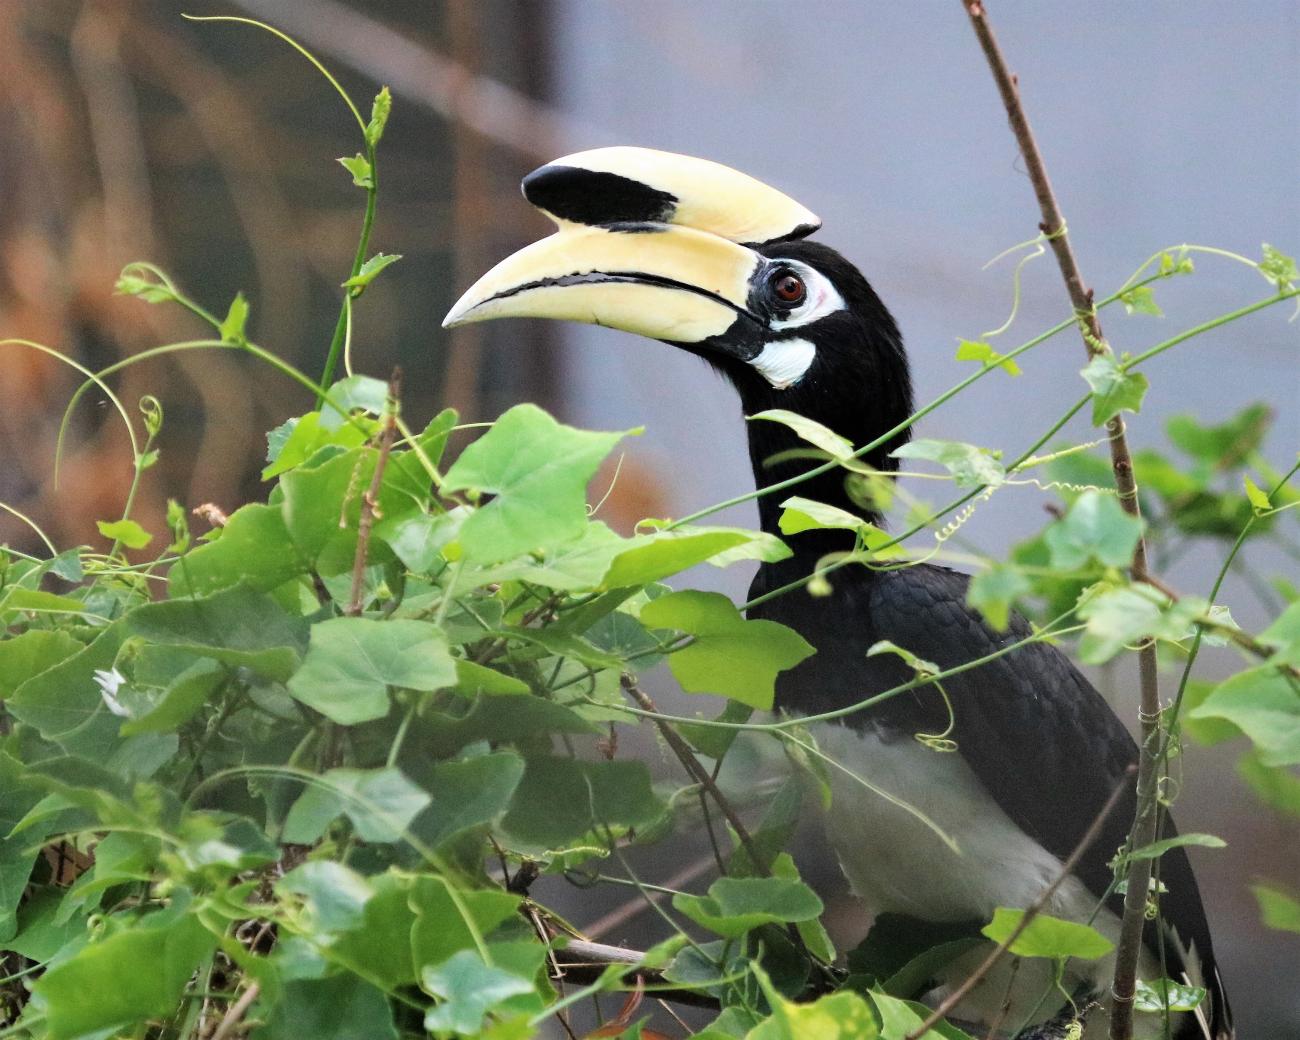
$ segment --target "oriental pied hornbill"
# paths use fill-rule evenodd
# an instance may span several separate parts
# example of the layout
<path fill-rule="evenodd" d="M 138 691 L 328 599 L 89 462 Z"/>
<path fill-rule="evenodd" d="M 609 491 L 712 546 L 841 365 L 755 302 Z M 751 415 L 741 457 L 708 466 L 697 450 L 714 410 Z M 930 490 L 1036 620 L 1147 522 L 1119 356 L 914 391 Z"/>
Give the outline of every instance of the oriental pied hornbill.
<path fill-rule="evenodd" d="M 502 261 L 466 292 L 444 320 L 447 326 L 510 316 L 552 317 L 610 326 L 669 343 L 705 358 L 736 386 L 746 415 L 777 407 L 800 413 L 863 445 L 907 418 L 913 408 L 908 363 L 895 321 L 860 272 L 835 251 L 805 239 L 821 223 L 811 212 L 772 188 L 717 163 L 627 146 L 578 153 L 543 166 L 523 180 L 524 196 L 559 224 L 558 232 Z M 827 832 L 852 887 L 871 909 L 937 922 L 987 921 L 997 907 L 1027 907 L 1048 886 L 1137 756 L 1135 743 L 1108 704 L 1055 646 L 1036 641 L 946 681 L 957 754 L 939 752 L 913 738 L 945 729 L 950 717 L 940 692 L 926 686 L 819 729 L 821 745 L 893 801 L 851 781 L 835 784 Z M 814 597 L 801 590 L 765 601 L 751 613 L 795 628 L 818 651 L 777 681 L 777 708 L 788 713 L 812 714 L 847 706 L 913 678 L 896 655 L 866 656 L 875 642 L 886 639 L 947 670 L 1031 634 L 1023 617 L 998 634 L 966 602 L 968 577 L 939 566 L 916 565 L 890 571 L 857 567 L 837 572 L 829 595 Z M 1140 976 L 1158 979 L 1161 945 L 1168 976 L 1203 983 L 1210 993 L 1198 1012 L 1177 1016 L 1177 1036 L 1230 1038 L 1232 1025 L 1197 887 L 1183 849 L 1174 847 L 1161 861 L 1163 929 L 1149 925 Z M 1115 939 L 1120 902 L 1112 895 L 1092 918 L 1114 877 L 1108 862 L 1122 844 L 1135 809 L 1131 788 L 1045 910 L 1058 917 L 1088 922 Z M 1058 1016 L 1063 997 L 1051 986 L 1049 961 L 1020 964 L 1010 1013 L 1002 1014 L 1009 977 L 993 973 L 953 1013 L 966 1021 L 1040 1022 Z M 760 567 L 751 591 L 754 597 L 807 576 L 826 553 L 853 548 L 853 532 L 821 529 L 787 537 L 792 556 Z M 750 455 L 762 486 L 808 469 L 790 453 L 801 444 L 785 426 L 764 422 L 749 425 Z M 843 473 L 829 472 L 800 486 L 799 494 L 879 521 L 846 487 Z M 1104 999 L 1113 960 L 1071 961 L 1062 989 Z M 964 977 L 985 952 L 978 949 L 947 968 L 932 996 Z M 880 471 L 892 471 L 904 432 L 865 458 Z M 772 495 L 758 499 L 762 527 L 778 534 L 779 505 Z M 1159 1015 L 1139 1015 L 1139 1035 L 1164 1035 Z M 1088 1016 L 1087 1036 L 1105 1032 L 1105 1011 Z"/>

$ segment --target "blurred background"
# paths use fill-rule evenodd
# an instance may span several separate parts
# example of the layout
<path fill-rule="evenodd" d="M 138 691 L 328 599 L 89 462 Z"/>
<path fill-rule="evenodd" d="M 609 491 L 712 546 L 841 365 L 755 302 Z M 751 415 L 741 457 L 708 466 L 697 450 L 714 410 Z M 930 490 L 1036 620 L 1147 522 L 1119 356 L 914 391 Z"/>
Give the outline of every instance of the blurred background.
<path fill-rule="evenodd" d="M 702 155 L 737 167 L 789 192 L 824 218 L 823 238 L 858 263 L 893 310 L 909 343 L 921 403 L 968 371 L 952 360 L 956 341 L 1001 326 L 1012 306 L 1012 262 L 984 269 L 987 260 L 1037 233 L 1037 210 L 988 72 L 957 0 L 916 3 L 736 0 L 192 0 L 185 11 L 264 18 L 312 47 L 365 109 L 381 83 L 392 87 L 395 109 L 379 154 L 380 206 L 371 249 L 404 255 L 358 302 L 353 353 L 359 370 L 382 377 L 402 365 L 407 413 L 420 420 L 449 403 L 468 421 L 491 419 L 517 400 L 536 400 L 569 422 L 609 429 L 645 423 L 647 434 L 630 442 L 604 516 L 623 531 L 645 516 L 677 516 L 752 487 L 739 412 L 730 390 L 691 357 L 603 329 L 495 323 L 444 333 L 439 322 L 453 300 L 485 268 L 549 227 L 517 194 L 520 176 L 550 158 L 599 144 L 638 144 Z M 251 337 L 315 377 L 323 365 L 359 226 L 363 194 L 333 159 L 359 150 L 357 128 L 319 74 L 281 41 L 246 26 L 187 23 L 167 0 L 6 0 L 0 21 L 0 336 L 40 341 L 97 370 L 153 346 L 203 334 L 188 314 L 112 294 L 124 263 L 153 260 L 219 315 L 238 289 L 252 302 Z M 1085 6 L 1004 0 L 989 6 L 1053 176 L 1084 273 L 1100 294 L 1114 289 L 1155 250 L 1188 241 L 1258 256 L 1263 241 L 1294 255 L 1300 247 L 1300 1 L 1097 0 Z M 1297 878 L 1297 828 L 1262 805 L 1234 773 L 1237 747 L 1190 747 L 1177 811 L 1182 829 L 1223 834 L 1228 849 L 1194 855 L 1243 1037 L 1300 1037 L 1300 936 L 1262 929 L 1248 883 Z M 266 430 L 310 406 L 302 390 L 231 353 L 205 350 L 129 367 L 114 383 L 128 406 L 149 392 L 166 408 L 160 463 L 146 474 L 135 517 L 159 532 L 167 497 L 229 509 L 266 493 L 257 478 Z M 131 473 L 127 440 L 99 394 L 88 394 L 74 414 L 58 487 L 50 476 L 59 421 L 80 376 L 37 351 L 7 343 L 0 372 L 0 501 L 32 516 L 61 548 L 96 541 L 95 520 L 117 518 Z M 1279 307 L 1170 351 L 1147 369 L 1154 386 L 1130 430 L 1135 446 L 1166 448 L 1165 421 L 1180 413 L 1218 424 L 1258 400 L 1274 415 L 1261 455 L 1284 470 L 1300 442 L 1300 330 Z M 1082 345 L 1065 335 L 1028 357 L 1014 385 L 996 374 L 922 423 L 921 434 L 1017 451 L 1081 393 Z M 1109 313 L 1104 324 L 1117 349 L 1138 352 L 1182 328 L 1263 296 L 1268 286 L 1249 268 L 1197 257 L 1197 274 L 1157 288 L 1166 317 Z M 1044 495 L 1011 488 L 982 506 L 962 534 L 995 555 L 1042 526 Z M 1018 323 L 996 344 L 1005 351 L 1069 312 L 1054 264 L 1046 257 L 1026 267 Z M 1224 549 L 1211 538 L 1184 551 L 1163 573 L 1174 587 L 1204 594 Z M 1232 580 L 1225 597 L 1239 623 L 1257 630 L 1268 614 L 1250 574 Z M 1099 680 L 1126 719 L 1137 714 L 1128 664 Z M 574 890 L 567 905 L 581 925 L 624 897 Z M 1267 547 L 1253 556 L 1254 575 L 1298 575 L 1296 556 Z M 701 572 L 696 583 L 743 597 L 748 573 Z M 0 541 L 35 549 L 30 530 L 0 513 Z M 845 903 L 834 915 L 847 942 L 866 928 Z M 617 921 L 606 941 L 646 942 L 637 922 Z M 675 852 L 647 865 L 667 878 Z M 722 519 L 753 524 L 749 505 Z M 1094 439 L 1085 424 L 1065 436 Z M 561 903 L 560 880 L 543 897 Z"/>

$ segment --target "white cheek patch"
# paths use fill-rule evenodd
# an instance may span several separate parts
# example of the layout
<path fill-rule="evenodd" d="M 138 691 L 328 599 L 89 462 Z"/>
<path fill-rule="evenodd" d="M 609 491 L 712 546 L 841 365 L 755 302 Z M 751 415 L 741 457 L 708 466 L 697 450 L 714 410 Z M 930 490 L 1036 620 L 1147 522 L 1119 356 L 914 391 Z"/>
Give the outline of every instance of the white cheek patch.
<path fill-rule="evenodd" d="M 815 359 L 816 353 L 814 344 L 804 338 L 774 340 L 766 344 L 761 352 L 748 362 L 776 389 L 785 389 L 801 379 Z"/>

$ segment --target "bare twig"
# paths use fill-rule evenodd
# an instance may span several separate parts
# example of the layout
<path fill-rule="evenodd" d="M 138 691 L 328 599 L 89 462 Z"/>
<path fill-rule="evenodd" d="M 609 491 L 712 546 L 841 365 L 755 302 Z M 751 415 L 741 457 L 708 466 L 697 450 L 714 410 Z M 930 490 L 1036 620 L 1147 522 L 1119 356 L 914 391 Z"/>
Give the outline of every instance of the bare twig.
<path fill-rule="evenodd" d="M 769 865 L 760 857 L 757 847 L 741 819 L 717 785 L 709 771 L 704 768 L 689 746 L 668 721 L 657 717 L 657 709 L 653 701 L 638 685 L 634 676 L 626 673 L 622 676 L 622 687 L 644 712 L 651 715 L 663 738 L 679 760 L 686 771 L 713 799 L 734 830 L 740 843 L 749 857 L 755 871 L 765 876 L 770 874 Z"/>
<path fill-rule="evenodd" d="M 667 897 L 668 893 L 656 890 L 638 894 L 580 930 L 593 940 L 606 935 Z M 661 887 L 665 889 L 677 889 L 689 883 L 708 871 L 714 864 L 713 856 L 704 856 L 685 867 L 663 882 Z"/>
<path fill-rule="evenodd" d="M 390 378 L 384 423 L 380 437 L 379 454 L 369 487 L 362 497 L 356 550 L 354 560 L 350 598 L 345 614 L 353 617 L 361 615 L 363 604 L 364 582 L 368 556 L 368 547 L 374 522 L 379 513 L 378 504 L 385 470 L 395 436 L 401 385 L 401 372 L 399 368 L 395 368 Z"/>
<path fill-rule="evenodd" d="M 1074 257 L 1065 222 L 1019 95 L 1017 79 L 1008 67 L 986 17 L 983 0 L 961 0 L 994 77 L 1038 201 L 1042 219 L 1040 229 L 1051 244 L 1078 319 L 1089 358 L 1109 354 L 1092 297 Z M 1142 738 L 1140 748 L 1135 822 L 1130 833 L 1130 847 L 1141 847 L 1155 840 L 1158 820 L 1155 795 L 1159 785 L 1158 751 L 1160 742 L 1161 720 L 1155 644 L 1150 639 L 1139 647 L 1140 717 Z M 1110 1037 L 1114 1040 L 1130 1040 L 1137 965 L 1141 946 L 1152 860 L 1135 858 L 1130 864 L 1115 969 Z M 1122 415 L 1117 414 L 1106 423 L 1115 482 L 1121 505 L 1131 516 L 1141 518 L 1136 482 Z M 1134 581 L 1150 581 L 1144 538 L 1138 538 L 1129 570 Z"/>
<path fill-rule="evenodd" d="M 211 1040 L 228 1040 L 238 1027 L 243 1017 L 260 992 L 260 985 L 255 982 L 249 985 L 227 1012 L 212 1035 Z"/>
<path fill-rule="evenodd" d="M 1013 958 L 1003 1002 L 997 1014 L 989 1026 L 986 1036 L 986 1040 L 997 1040 L 998 1032 L 1009 1013 L 1012 1005 L 1015 982 L 1021 962 L 1021 958 Z"/>
<path fill-rule="evenodd" d="M 972 991 L 1023 933 L 1036 916 L 1043 911 L 1061 885 L 1070 876 L 1085 852 L 1096 841 L 1104 825 L 1131 781 L 1135 768 L 1130 766 L 1122 780 L 1118 783 L 1074 849 L 1066 860 L 1057 876 L 1024 911 L 1020 920 L 1007 938 L 998 944 L 963 983 L 948 995 L 922 1024 L 906 1036 L 905 1040 L 916 1040 L 938 1023 Z"/>
<path fill-rule="evenodd" d="M 669 985 L 658 970 L 637 966 L 644 957 L 642 952 L 603 944 L 571 939 L 557 954 L 557 964 L 567 981 L 581 983 L 593 982 L 610 964 L 627 964 L 648 988 Z M 681 1004 L 715 1009 L 719 1006 L 717 1000 L 707 995 L 690 990 L 669 988 L 651 991 L 655 997 Z"/>

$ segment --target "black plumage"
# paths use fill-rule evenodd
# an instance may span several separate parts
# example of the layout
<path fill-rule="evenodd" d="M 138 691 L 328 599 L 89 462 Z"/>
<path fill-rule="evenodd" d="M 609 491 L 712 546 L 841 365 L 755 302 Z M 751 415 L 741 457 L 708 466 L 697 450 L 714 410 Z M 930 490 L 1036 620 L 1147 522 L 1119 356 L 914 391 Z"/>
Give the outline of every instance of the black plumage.
<path fill-rule="evenodd" d="M 944 681 L 952 707 L 958 752 L 1011 821 L 1060 860 L 1067 858 L 1139 753 L 1135 742 L 1109 705 L 1057 647 L 1039 641 Z M 778 678 L 777 707 L 790 713 L 810 714 L 839 709 L 912 680 L 912 670 L 894 654 L 866 656 L 873 643 L 886 639 L 946 669 L 981 657 L 1031 634 L 1027 620 L 1013 614 L 1008 632 L 995 632 L 966 602 L 967 576 L 948 569 L 924 564 L 889 571 L 852 566 L 833 573 L 831 594 L 819 598 L 800 588 L 762 603 L 750 613 L 789 625 L 816 647 L 817 653 Z M 804 414 L 860 445 L 879 437 L 911 414 L 912 402 L 907 360 L 895 322 L 862 275 L 836 252 L 816 243 L 784 243 L 763 248 L 765 254 L 804 262 L 832 279 L 848 307 L 797 332 L 817 345 L 816 358 L 803 378 L 789 388 L 775 389 L 748 365 L 724 354 L 704 354 L 737 386 L 745 414 L 778 407 Z M 1197 886 L 1184 850 L 1176 848 L 1162 858 L 1162 916 L 1183 944 L 1193 945 L 1212 998 L 1211 1027 L 1215 1038 L 1228 1029 L 1229 1015 Z M 849 727 L 881 727 L 903 737 L 942 731 L 950 719 L 942 697 L 932 687 L 921 687 L 846 718 Z M 794 556 L 761 567 L 750 590 L 752 599 L 808 576 L 824 554 L 853 548 L 851 532 L 820 530 L 786 537 Z M 788 455 L 808 446 L 779 423 L 751 422 L 748 435 L 756 479 L 761 486 L 807 471 L 809 462 Z M 1110 864 L 1132 823 L 1135 800 L 1132 783 L 1075 873 L 1098 899 L 1114 879 Z M 799 485 L 793 492 L 881 520 L 846 490 L 843 472 L 832 472 Z M 761 526 L 777 534 L 782 494 L 760 498 Z M 881 471 L 897 468 L 889 453 L 908 437 L 903 433 L 866 458 Z M 1165 944 L 1170 976 L 1181 977 L 1176 944 Z M 1151 925 L 1146 941 L 1156 950 L 1156 929 Z M 1111 907 L 1118 915 L 1122 902 L 1112 895 Z M 1164 837 L 1176 833 L 1167 816 Z M 1200 1035 L 1188 1017 L 1188 1035 Z"/>
<path fill-rule="evenodd" d="M 821 225 L 813 213 L 766 185 L 713 162 L 621 146 L 572 155 L 544 167 L 525 181 L 525 195 L 557 218 L 557 233 L 506 258 L 466 291 L 444 321 L 449 325 L 512 316 L 544 316 L 607 325 L 671 343 L 709 361 L 737 387 L 745 414 L 780 408 L 815 420 L 858 445 L 883 440 L 864 460 L 882 472 L 896 469 L 891 453 L 909 437 L 897 429 L 913 411 L 908 362 L 895 322 L 860 272 L 833 250 L 801 238 Z M 826 825 L 847 876 L 872 909 L 940 922 L 987 920 L 997 906 L 1026 907 L 1045 890 L 1118 784 L 1128 782 L 1123 798 L 1072 877 L 1059 886 L 1050 908 L 1074 920 L 1090 920 L 1113 878 L 1109 862 L 1124 841 L 1136 804 L 1128 771 L 1138 750 L 1119 718 L 1056 647 L 1036 641 L 933 685 L 919 686 L 818 731 L 842 769 Z M 853 550 L 856 536 L 847 530 L 814 530 L 785 537 L 793 556 L 761 566 L 752 587 L 753 616 L 781 621 L 801 634 L 818 652 L 777 679 L 777 709 L 801 716 L 843 709 L 913 679 L 908 666 L 894 655 L 867 656 L 884 639 L 944 668 L 967 664 L 1029 636 L 1030 625 L 1017 615 L 1000 634 L 966 604 L 967 577 L 927 564 L 890 568 L 851 565 L 835 572 L 825 597 L 801 588 L 767 597 L 808 577 L 827 554 Z M 1231 1037 L 1230 1019 L 1197 886 L 1182 848 L 1162 859 L 1162 931 L 1150 924 L 1144 978 L 1159 970 L 1161 945 L 1166 973 L 1178 980 L 1184 967 L 1210 989 L 1209 1023 L 1214 1040 Z M 808 472 L 808 446 L 781 423 L 748 423 L 750 455 L 758 485 L 765 487 Z M 830 467 L 788 491 L 880 522 L 873 498 L 858 476 Z M 1100 997 L 1107 984 L 1104 965 L 1071 963 L 1072 983 Z M 784 492 L 759 496 L 760 525 L 778 534 Z M 989 1001 L 990 985 L 971 1008 L 985 1023 L 1000 1016 L 1006 985 Z M 1114 898 L 1096 919 L 1098 927 L 1117 935 L 1119 903 Z M 947 731 L 956 752 L 924 747 L 914 738 Z M 1200 1033 L 1194 1016 L 1181 1016 L 1179 1040 Z M 1042 1020 L 1032 995 L 1020 1012 L 1029 1022 Z"/>

